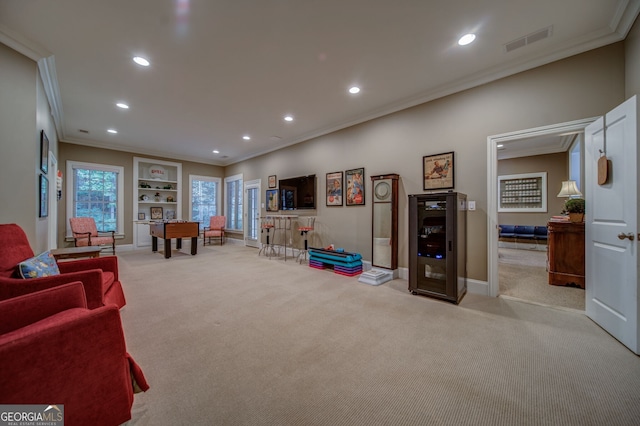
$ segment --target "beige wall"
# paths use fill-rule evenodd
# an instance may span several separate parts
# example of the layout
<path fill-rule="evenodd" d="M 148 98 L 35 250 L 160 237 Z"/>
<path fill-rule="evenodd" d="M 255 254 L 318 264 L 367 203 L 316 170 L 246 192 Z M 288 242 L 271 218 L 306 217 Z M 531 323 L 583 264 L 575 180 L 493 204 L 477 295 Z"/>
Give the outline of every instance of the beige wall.
<path fill-rule="evenodd" d="M 325 192 L 325 173 L 360 167 L 365 167 L 367 199 L 364 207 L 327 208 L 320 200 L 315 245 L 335 244 L 348 250 L 362 253 L 366 260 L 371 258 L 371 174 L 400 173 L 400 241 L 399 266 L 407 267 L 407 194 L 422 193 L 422 156 L 454 150 L 456 165 L 456 189 L 477 202 L 477 210 L 468 214 L 469 270 L 470 279 L 487 280 L 487 216 L 487 136 L 601 115 L 625 100 L 625 68 L 638 75 L 638 48 L 631 43 L 617 43 L 544 66 L 327 135 L 266 155 L 230 166 L 224 169 L 184 162 L 183 176 L 191 172 L 203 175 L 219 176 L 243 173 L 245 180 L 261 179 L 265 190 L 268 175 L 287 177 L 312 174 L 318 175 L 318 194 Z M 4 46 L 0 46 L 3 73 L 0 79 L 0 137 L 2 142 L 1 175 L 4 181 L 13 183 L 2 188 L 4 199 L 12 200 L 11 206 L 2 209 L 2 221 L 23 223 L 36 249 L 42 245 L 37 240 L 37 158 L 38 108 L 35 64 Z M 114 156 L 112 160 L 125 166 L 125 201 L 130 204 L 132 197 L 131 171 L 133 154 L 115 153 L 66 144 L 58 153 L 59 168 L 63 169 L 65 160 L 95 161 L 96 153 Z M 59 239 L 67 216 L 61 211 L 59 217 Z M 125 243 L 130 243 L 132 230 L 128 223 Z M 126 216 L 131 217 L 133 208 L 127 203 Z M 625 65 L 625 48 L 628 55 Z"/>
<path fill-rule="evenodd" d="M 305 142 L 301 144 L 227 167 L 226 174 L 244 173 L 244 180 L 261 178 L 264 183 L 272 173 L 283 177 L 314 174 L 318 176 L 318 191 L 321 195 L 325 190 L 324 177 L 326 173 L 360 167 L 365 167 L 367 201 L 364 207 L 327 208 L 321 201 L 316 212 L 318 218 L 317 245 L 332 243 L 349 251 L 360 252 L 366 260 L 371 260 L 371 175 L 394 173 L 400 174 L 400 210 L 399 267 L 408 267 L 407 238 L 407 194 L 422 193 L 422 156 L 455 151 L 455 190 L 468 194 L 469 200 L 477 201 L 477 210 L 468 214 L 469 278 L 485 281 L 487 277 L 487 136 L 601 115 L 624 100 L 624 45 L 617 43 L 503 79 Z"/>
<path fill-rule="evenodd" d="M 124 229 L 125 239 L 117 241 L 117 244 L 133 244 L 133 156 L 177 162 L 182 163 L 182 186 L 183 190 L 182 205 L 183 219 L 188 219 L 189 211 L 188 187 L 189 175 L 209 176 L 223 178 L 224 174 L 223 168 L 211 165 L 154 156 L 147 156 L 143 155 L 66 143 L 60 143 L 58 159 L 60 170 L 66 170 L 66 160 L 122 166 L 124 170 L 124 194 L 125 200 L 124 215 Z M 66 233 L 67 222 L 66 207 L 66 198 L 68 194 L 64 190 L 63 198 L 58 204 L 58 237 L 59 245 L 63 246 Z"/>
<path fill-rule="evenodd" d="M 563 208 L 565 199 L 556 197 L 563 181 L 568 179 L 568 156 L 565 151 L 564 153 L 558 153 L 525 157 L 502 160 L 498 161 L 497 172 L 497 176 L 527 173 L 547 172 L 547 212 L 523 213 L 498 213 L 498 224 L 525 225 L 546 225 L 550 216 L 560 214 Z"/>
<path fill-rule="evenodd" d="M 625 97 L 629 98 L 634 95 L 640 95 L 640 20 L 637 20 L 625 40 Z"/>
<path fill-rule="evenodd" d="M 48 228 L 49 218 L 38 218 L 39 206 L 40 142 L 40 130 L 44 130 L 50 142 L 50 150 L 55 153 L 57 139 L 49 108 L 35 62 L 4 45 L 0 44 L 0 138 L 0 178 L 3 183 L 0 187 L 0 199 L 2 203 L 0 210 L 0 223 L 18 223 L 24 230 L 35 253 L 39 253 L 48 249 Z M 52 175 L 50 170 L 46 176 L 52 183 Z"/>

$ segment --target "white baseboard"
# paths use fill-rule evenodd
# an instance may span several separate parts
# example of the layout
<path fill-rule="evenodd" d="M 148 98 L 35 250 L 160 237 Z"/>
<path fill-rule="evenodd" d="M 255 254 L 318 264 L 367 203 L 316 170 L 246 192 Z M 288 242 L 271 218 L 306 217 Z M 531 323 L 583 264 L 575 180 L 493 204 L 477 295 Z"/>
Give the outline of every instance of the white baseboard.
<path fill-rule="evenodd" d="M 470 293 L 482 295 L 487 296 L 489 295 L 489 286 L 487 281 L 483 281 L 467 278 L 467 291 Z"/>

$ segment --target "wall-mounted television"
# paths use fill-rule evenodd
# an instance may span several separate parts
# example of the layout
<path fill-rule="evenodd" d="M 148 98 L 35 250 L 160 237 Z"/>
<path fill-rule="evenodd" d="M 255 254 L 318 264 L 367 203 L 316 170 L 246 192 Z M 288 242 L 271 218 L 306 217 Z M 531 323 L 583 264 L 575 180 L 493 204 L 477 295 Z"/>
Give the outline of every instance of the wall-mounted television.
<path fill-rule="evenodd" d="M 279 180 L 279 193 L 281 210 L 312 209 L 316 208 L 316 175 L 303 176 Z"/>

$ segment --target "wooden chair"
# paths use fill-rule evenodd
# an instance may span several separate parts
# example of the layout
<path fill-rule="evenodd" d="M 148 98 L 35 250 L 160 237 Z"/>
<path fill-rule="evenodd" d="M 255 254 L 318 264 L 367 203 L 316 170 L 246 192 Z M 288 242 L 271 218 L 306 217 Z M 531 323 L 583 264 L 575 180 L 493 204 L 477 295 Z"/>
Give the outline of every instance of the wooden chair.
<path fill-rule="evenodd" d="M 97 246 L 110 245 L 115 256 L 115 231 L 98 231 L 94 219 L 89 217 L 69 218 L 71 230 L 74 238 L 74 243 L 76 247 L 89 246 Z"/>
<path fill-rule="evenodd" d="M 206 245 L 207 237 L 209 240 L 209 244 L 211 244 L 211 238 L 220 238 L 220 245 L 224 244 L 224 240 L 225 234 L 224 230 L 226 223 L 226 216 L 211 216 L 209 226 L 204 228 L 203 233 L 203 246 Z"/>

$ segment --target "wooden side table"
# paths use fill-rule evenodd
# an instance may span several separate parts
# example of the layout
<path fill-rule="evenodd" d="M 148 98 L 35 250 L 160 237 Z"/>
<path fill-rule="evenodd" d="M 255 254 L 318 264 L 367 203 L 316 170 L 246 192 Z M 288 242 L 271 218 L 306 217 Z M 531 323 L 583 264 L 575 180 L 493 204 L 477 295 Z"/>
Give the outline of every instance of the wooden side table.
<path fill-rule="evenodd" d="M 92 258 L 99 257 L 101 251 L 101 247 L 97 246 L 88 246 L 86 247 L 72 247 L 56 249 L 51 250 L 51 253 L 54 257 L 56 261 L 66 259 L 70 259 L 87 257 Z"/>
<path fill-rule="evenodd" d="M 564 222 L 550 222 L 548 224 L 548 270 L 549 284 L 554 285 L 564 285 L 573 284 L 585 289 L 585 227 L 584 222 L 580 223 Z"/>

